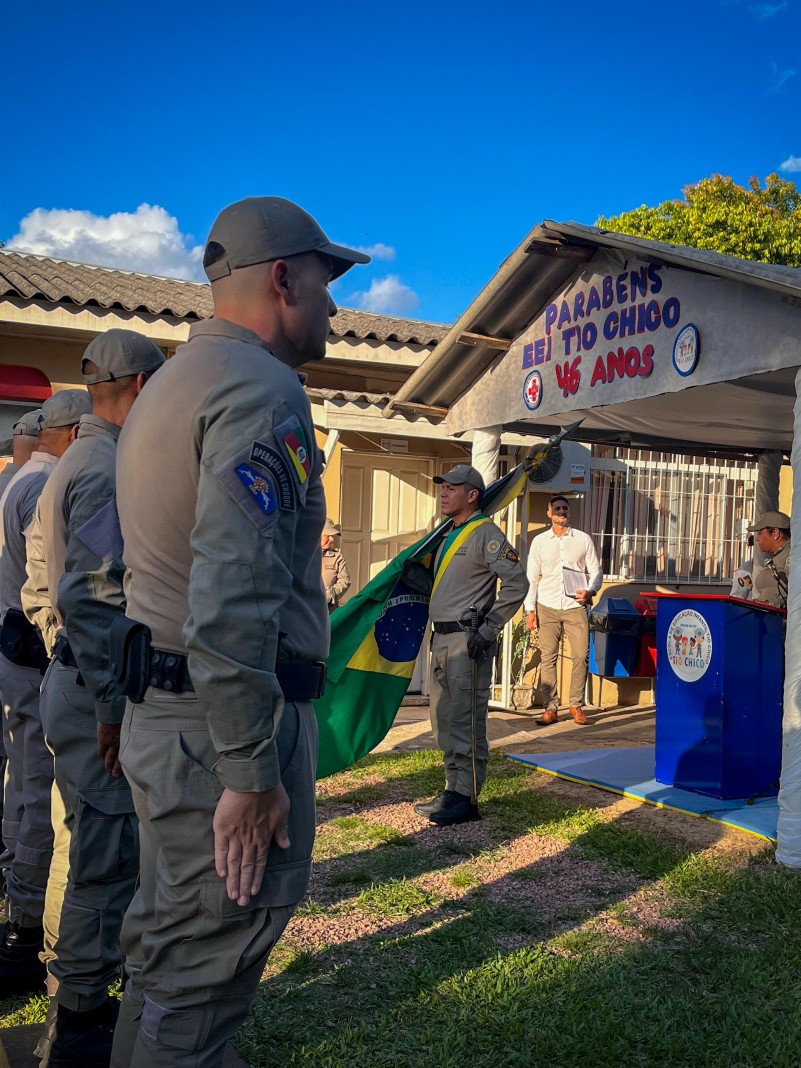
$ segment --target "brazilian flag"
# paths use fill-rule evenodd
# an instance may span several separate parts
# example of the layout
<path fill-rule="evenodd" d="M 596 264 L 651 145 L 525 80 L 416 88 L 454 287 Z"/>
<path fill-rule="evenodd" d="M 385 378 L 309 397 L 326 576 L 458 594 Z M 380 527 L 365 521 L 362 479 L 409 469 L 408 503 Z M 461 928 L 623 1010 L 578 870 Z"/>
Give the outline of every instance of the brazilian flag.
<path fill-rule="evenodd" d="M 327 663 L 327 681 L 324 695 L 314 702 L 319 731 L 318 779 L 340 772 L 371 751 L 387 735 L 411 680 L 428 618 L 429 597 L 414 590 L 402 578 L 407 561 L 428 563 L 453 524 L 448 518 L 432 532 L 397 556 L 355 596 L 331 615 L 331 648 Z M 538 448 L 523 462 L 488 487 L 481 502 L 482 514 L 488 515 L 506 508 L 521 492 L 530 472 L 544 460 L 558 440 L 554 439 Z"/>

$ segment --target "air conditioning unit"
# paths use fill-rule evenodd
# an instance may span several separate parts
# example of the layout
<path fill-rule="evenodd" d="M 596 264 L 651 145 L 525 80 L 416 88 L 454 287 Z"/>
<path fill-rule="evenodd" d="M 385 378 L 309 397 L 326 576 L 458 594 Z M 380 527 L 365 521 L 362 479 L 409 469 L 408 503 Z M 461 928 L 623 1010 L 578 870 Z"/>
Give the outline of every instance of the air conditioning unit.
<path fill-rule="evenodd" d="M 579 442 L 565 441 L 558 446 L 529 477 L 533 489 L 551 492 L 588 492 L 590 487 L 590 461 L 591 453 L 589 447 Z"/>

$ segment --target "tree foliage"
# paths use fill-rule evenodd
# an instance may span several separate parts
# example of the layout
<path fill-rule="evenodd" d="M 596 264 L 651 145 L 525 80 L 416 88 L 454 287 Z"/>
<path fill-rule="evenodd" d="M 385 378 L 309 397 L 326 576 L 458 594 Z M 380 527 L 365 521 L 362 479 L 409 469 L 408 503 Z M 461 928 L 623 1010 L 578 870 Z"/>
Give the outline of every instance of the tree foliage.
<path fill-rule="evenodd" d="M 736 184 L 731 177 L 716 174 L 683 188 L 684 200 L 666 201 L 654 208 L 644 206 L 609 218 L 601 216 L 596 223 L 599 228 L 674 244 L 710 250 L 746 259 L 801 268 L 801 193 L 794 183 L 774 173 L 766 177 L 764 189 L 756 177 L 750 179 L 747 188 Z"/>

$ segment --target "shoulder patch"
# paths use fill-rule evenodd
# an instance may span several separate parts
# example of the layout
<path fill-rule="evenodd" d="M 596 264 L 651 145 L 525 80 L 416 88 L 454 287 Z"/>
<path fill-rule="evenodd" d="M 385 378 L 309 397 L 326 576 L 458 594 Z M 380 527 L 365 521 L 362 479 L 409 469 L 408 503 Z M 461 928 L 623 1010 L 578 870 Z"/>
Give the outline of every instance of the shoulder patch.
<path fill-rule="evenodd" d="M 311 458 L 305 436 L 300 423 L 296 421 L 276 430 L 276 434 L 280 441 L 291 463 L 300 486 L 306 483 L 311 473 Z"/>
<path fill-rule="evenodd" d="M 273 476 L 278 493 L 278 505 L 282 510 L 289 511 L 293 510 L 295 506 L 295 493 L 291 475 L 285 459 L 275 450 L 268 445 L 260 441 L 253 441 L 250 452 L 250 463 L 263 468 Z"/>
<path fill-rule="evenodd" d="M 519 561 L 519 555 L 515 549 L 509 544 L 507 544 L 502 553 L 502 558 L 508 559 L 513 562 Z"/>
<path fill-rule="evenodd" d="M 487 552 L 491 554 L 497 553 L 500 549 L 501 545 L 500 541 L 496 539 L 491 539 L 493 540 L 488 541 L 486 547 Z"/>
<path fill-rule="evenodd" d="M 261 473 L 248 463 L 240 463 L 234 469 L 235 473 L 245 488 L 249 491 L 258 507 L 265 516 L 272 515 L 278 506 L 278 495 L 274 481 L 269 475 Z"/>

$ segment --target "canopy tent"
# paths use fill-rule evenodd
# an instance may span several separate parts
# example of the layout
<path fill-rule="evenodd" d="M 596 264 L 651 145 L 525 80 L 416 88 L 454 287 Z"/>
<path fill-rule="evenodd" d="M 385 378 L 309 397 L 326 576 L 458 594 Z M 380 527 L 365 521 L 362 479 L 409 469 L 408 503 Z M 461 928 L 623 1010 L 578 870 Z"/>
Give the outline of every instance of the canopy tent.
<path fill-rule="evenodd" d="M 534 228 L 395 398 L 395 404 L 446 408 L 449 434 L 489 427 L 525 428 L 542 435 L 579 418 L 584 420 L 576 436 L 582 439 L 698 452 L 749 454 L 793 451 L 793 530 L 786 652 L 784 740 L 777 856 L 784 863 L 801 868 L 801 401 L 801 270 L 756 263 L 705 251 L 668 245 L 579 225 L 547 222 Z"/>

